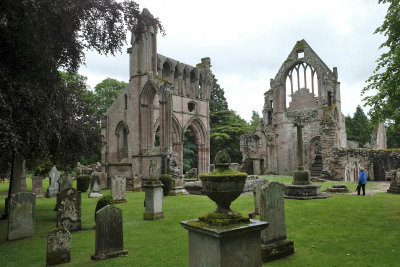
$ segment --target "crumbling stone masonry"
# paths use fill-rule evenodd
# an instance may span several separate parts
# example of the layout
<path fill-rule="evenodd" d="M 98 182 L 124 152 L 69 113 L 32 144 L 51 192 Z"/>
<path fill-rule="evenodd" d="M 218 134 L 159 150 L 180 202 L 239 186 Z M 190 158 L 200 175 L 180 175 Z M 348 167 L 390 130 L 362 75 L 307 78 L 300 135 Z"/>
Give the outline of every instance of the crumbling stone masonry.
<path fill-rule="evenodd" d="M 371 137 L 371 149 L 351 148 L 354 144 L 348 146 L 345 128 L 345 121 L 341 111 L 340 86 L 336 67 L 331 71 L 312 49 L 304 39 L 297 42 L 291 53 L 283 64 L 275 77 L 270 83 L 271 88 L 265 94 L 265 100 L 263 112 L 263 118 L 255 131 L 241 138 L 241 149 L 243 156 L 242 169 L 249 173 L 260 174 L 282 174 L 291 175 L 296 168 L 297 157 L 296 138 L 296 129 L 292 126 L 294 119 L 299 116 L 304 121 L 303 136 L 304 144 L 303 151 L 305 168 L 310 170 L 311 176 L 344 181 L 356 181 L 360 167 L 366 168 L 369 180 L 387 180 L 384 174 L 400 167 L 400 149 L 386 149 L 386 133 L 383 123 L 378 124 L 374 127 Z"/>
<path fill-rule="evenodd" d="M 143 36 L 140 42 L 135 42 L 136 38 L 132 36 L 132 47 L 127 50 L 130 55 L 130 79 L 129 84 L 108 110 L 101 122 L 101 131 L 103 140 L 101 153 L 103 170 L 111 177 L 122 175 L 127 177 L 127 190 L 132 189 L 134 177 L 150 178 L 148 171 L 151 163 L 155 164 L 154 176 L 163 173 L 171 174 L 175 179 L 182 178 L 183 154 L 183 137 L 186 129 L 190 129 L 195 135 L 198 148 L 198 174 L 208 172 L 210 163 L 209 99 L 213 84 L 210 58 L 202 58 L 200 63 L 193 67 L 157 53 L 157 29 L 152 29 L 151 33 Z M 159 145 L 154 141 L 159 132 Z"/>
<path fill-rule="evenodd" d="M 243 162 L 250 166 L 253 174 L 282 174 L 291 175 L 297 166 L 296 130 L 293 126 L 293 122 L 296 117 L 300 117 L 304 122 L 303 134 L 304 146 L 304 163 L 306 168 L 313 172 L 313 165 L 318 176 L 322 170 L 323 150 L 330 150 L 336 147 L 346 147 L 345 121 L 341 111 L 340 88 L 337 69 L 330 70 L 327 66 L 312 49 L 304 39 L 297 42 L 288 57 L 282 65 L 274 79 L 270 80 L 270 88 L 265 94 L 265 101 L 263 111 L 263 118 L 255 131 L 242 138 L 241 143 L 241 150 L 243 154 Z M 329 131 L 323 131 L 329 123 Z"/>

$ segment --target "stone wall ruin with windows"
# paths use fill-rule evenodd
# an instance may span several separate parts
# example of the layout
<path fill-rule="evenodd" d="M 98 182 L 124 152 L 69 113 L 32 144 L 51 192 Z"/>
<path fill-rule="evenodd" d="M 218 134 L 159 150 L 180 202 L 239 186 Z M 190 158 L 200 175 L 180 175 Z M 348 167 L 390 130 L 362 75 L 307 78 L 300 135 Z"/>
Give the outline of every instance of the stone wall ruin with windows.
<path fill-rule="evenodd" d="M 121 175 L 127 177 L 127 186 L 129 190 L 132 186 L 134 177 L 149 178 L 149 169 L 150 165 L 154 166 L 154 175 L 165 173 L 171 174 L 176 179 L 182 178 L 183 151 L 183 137 L 186 129 L 190 129 L 194 134 L 198 150 L 198 173 L 209 172 L 210 158 L 209 100 L 213 83 L 210 58 L 202 58 L 200 63 L 194 67 L 157 53 L 157 29 L 153 29 L 151 33 L 144 35 L 140 42 L 135 42 L 135 36 L 132 36 L 132 47 L 128 49 L 130 60 L 130 79 L 129 83 L 120 96 L 116 99 L 103 118 L 101 131 L 103 140 L 101 155 L 102 159 L 103 171 L 107 172 L 108 176 Z"/>

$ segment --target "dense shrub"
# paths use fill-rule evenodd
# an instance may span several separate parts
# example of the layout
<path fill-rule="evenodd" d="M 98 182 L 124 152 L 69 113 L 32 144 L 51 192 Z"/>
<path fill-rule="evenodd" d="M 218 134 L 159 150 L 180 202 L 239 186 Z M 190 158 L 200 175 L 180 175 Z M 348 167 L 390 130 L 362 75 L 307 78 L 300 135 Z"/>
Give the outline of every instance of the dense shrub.
<path fill-rule="evenodd" d="M 77 177 L 77 191 L 84 192 L 86 192 L 88 190 L 90 181 L 90 176 L 88 175 L 79 175 L 81 176 Z"/>
<path fill-rule="evenodd" d="M 171 189 L 172 185 L 172 179 L 171 175 L 167 174 L 162 174 L 159 179 L 162 182 L 163 186 L 163 190 L 164 196 L 167 196 L 169 193 Z"/>
<path fill-rule="evenodd" d="M 231 159 L 229 155 L 223 150 L 222 150 L 218 152 L 215 157 L 215 164 L 226 164 L 231 163 Z"/>
<path fill-rule="evenodd" d="M 111 195 L 106 195 L 99 199 L 96 205 L 95 214 L 95 220 L 96 218 L 96 212 L 102 208 L 108 205 L 114 205 L 114 201 Z"/>

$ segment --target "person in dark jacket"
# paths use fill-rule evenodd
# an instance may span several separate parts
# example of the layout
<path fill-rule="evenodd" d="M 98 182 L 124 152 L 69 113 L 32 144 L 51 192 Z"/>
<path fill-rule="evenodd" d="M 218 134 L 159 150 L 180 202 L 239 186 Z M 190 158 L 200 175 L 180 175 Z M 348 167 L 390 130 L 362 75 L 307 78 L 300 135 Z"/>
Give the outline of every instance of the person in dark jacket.
<path fill-rule="evenodd" d="M 365 195 L 365 186 L 367 182 L 367 175 L 362 167 L 361 169 L 360 167 L 360 171 L 358 179 L 358 188 L 357 186 L 358 195 L 360 195 L 360 190 L 362 187 L 364 197 Z"/>

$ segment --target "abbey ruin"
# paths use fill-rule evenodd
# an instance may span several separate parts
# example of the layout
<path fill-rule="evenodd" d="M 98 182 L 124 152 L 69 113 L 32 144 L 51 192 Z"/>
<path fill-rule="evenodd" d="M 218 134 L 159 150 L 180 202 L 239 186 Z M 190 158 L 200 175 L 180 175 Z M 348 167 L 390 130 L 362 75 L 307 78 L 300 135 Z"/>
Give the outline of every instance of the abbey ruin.
<path fill-rule="evenodd" d="M 313 50 L 305 40 L 298 41 L 274 78 L 270 80 L 270 89 L 266 91 L 264 99 L 263 118 L 255 131 L 241 138 L 241 149 L 243 156 L 242 168 L 250 173 L 259 174 L 282 174 L 291 175 L 296 168 L 297 159 L 296 136 L 296 130 L 293 125 L 296 118 L 300 118 L 304 123 L 303 131 L 305 168 L 310 170 L 312 176 L 345 181 L 356 181 L 360 166 L 367 169 L 371 180 L 386 180 L 390 171 L 400 167 L 400 155 L 397 151 L 386 150 L 386 136 L 384 124 L 380 124 L 376 126 L 372 135 L 371 149 L 352 148 L 347 140 L 345 122 L 341 109 L 340 85 L 337 68 L 330 69 Z"/>
<path fill-rule="evenodd" d="M 132 47 L 128 49 L 130 60 L 130 79 L 128 85 L 106 113 L 101 124 L 101 132 L 103 140 L 101 153 L 103 170 L 111 177 L 115 175 L 122 175 L 127 177 L 127 188 L 132 189 L 136 179 L 149 178 L 149 165 L 155 166 L 153 175 L 158 176 L 163 173 L 171 174 L 176 180 L 182 178 L 183 138 L 186 129 L 190 129 L 194 133 L 198 149 L 198 173 L 209 172 L 210 159 L 209 99 L 213 84 L 210 58 L 202 58 L 200 63 L 193 67 L 157 53 L 157 29 L 153 29 L 151 34 L 143 36 L 138 43 L 133 35 L 131 42 Z M 155 141 L 157 133 L 159 133 L 159 144 Z"/>

